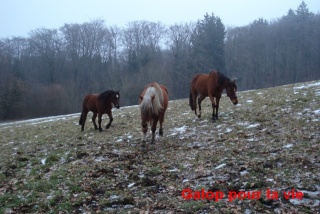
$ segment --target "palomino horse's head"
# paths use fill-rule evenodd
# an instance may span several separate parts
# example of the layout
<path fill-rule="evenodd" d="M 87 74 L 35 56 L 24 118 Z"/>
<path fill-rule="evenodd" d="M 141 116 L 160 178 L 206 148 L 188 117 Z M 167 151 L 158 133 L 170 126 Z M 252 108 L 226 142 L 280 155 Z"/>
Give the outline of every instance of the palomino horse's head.
<path fill-rule="evenodd" d="M 226 91 L 227 95 L 235 106 L 236 104 L 237 106 L 238 102 L 236 94 L 237 88 L 235 81 L 236 80 L 233 80 L 227 83 Z"/>
<path fill-rule="evenodd" d="M 113 93 L 112 96 L 112 102 L 117 109 L 121 108 L 120 107 L 120 95 L 119 91 L 117 91 Z"/>

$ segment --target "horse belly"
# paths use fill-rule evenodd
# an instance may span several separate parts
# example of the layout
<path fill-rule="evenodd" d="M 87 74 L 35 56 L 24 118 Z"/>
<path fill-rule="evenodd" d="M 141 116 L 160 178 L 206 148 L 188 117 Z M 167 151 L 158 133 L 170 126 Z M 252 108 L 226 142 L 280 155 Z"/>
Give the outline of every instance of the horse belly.
<path fill-rule="evenodd" d="M 202 75 L 204 76 L 200 76 L 196 82 L 195 87 L 198 93 L 199 94 L 203 96 L 208 96 L 207 83 L 207 75 Z"/>

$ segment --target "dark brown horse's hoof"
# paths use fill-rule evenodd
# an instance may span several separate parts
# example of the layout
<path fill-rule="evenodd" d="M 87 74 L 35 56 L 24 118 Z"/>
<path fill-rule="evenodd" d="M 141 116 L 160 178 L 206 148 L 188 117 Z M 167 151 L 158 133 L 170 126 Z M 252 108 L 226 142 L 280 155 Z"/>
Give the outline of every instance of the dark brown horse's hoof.
<path fill-rule="evenodd" d="M 198 118 L 201 118 L 201 115 L 197 115 Z"/>

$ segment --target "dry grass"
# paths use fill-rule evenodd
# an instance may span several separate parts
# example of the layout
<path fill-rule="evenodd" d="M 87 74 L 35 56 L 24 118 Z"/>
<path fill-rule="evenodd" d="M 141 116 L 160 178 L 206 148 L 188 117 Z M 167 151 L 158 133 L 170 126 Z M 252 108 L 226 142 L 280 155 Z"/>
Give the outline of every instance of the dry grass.
<path fill-rule="evenodd" d="M 155 213 L 166 213 L 170 212 L 191 213 L 197 212 L 252 213 L 315 213 L 318 209 L 320 197 L 320 165 L 319 148 L 320 130 L 319 126 L 320 110 L 320 85 L 314 82 L 238 93 L 240 105 L 234 107 L 225 94 L 221 101 L 219 120 L 214 123 L 210 121 L 211 108 L 207 98 L 203 104 L 203 118 L 197 119 L 189 107 L 187 99 L 170 101 L 164 126 L 164 137 L 158 138 L 155 145 L 147 144 L 146 148 L 141 147 L 141 139 L 139 113 L 137 106 L 114 110 L 114 121 L 110 129 L 102 132 L 95 131 L 91 122 L 87 120 L 84 132 L 80 132 L 78 121 L 79 114 L 28 121 L 0 124 L 0 213 L 86 213 L 91 212 L 138 213 L 142 211 L 149 211 Z M 201 190 L 222 191 L 227 195 L 229 191 L 262 191 L 260 200 L 235 200 L 229 203 L 227 196 L 218 202 L 211 200 L 184 200 L 180 193 L 187 187 L 197 191 Z M 286 200 L 282 193 L 293 188 L 304 193 L 303 200 Z M 265 193 L 268 188 L 279 193 L 278 200 L 267 200 Z"/>

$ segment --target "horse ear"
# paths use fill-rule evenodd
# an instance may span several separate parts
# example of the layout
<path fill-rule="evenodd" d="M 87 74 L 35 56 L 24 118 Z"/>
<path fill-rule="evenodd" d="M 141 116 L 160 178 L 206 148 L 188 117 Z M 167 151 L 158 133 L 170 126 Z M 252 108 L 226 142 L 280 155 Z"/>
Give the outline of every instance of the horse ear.
<path fill-rule="evenodd" d="M 233 83 L 236 83 L 236 79 L 233 79 Z"/>
<path fill-rule="evenodd" d="M 139 96 L 139 98 L 142 102 L 143 99 L 143 96 Z"/>

